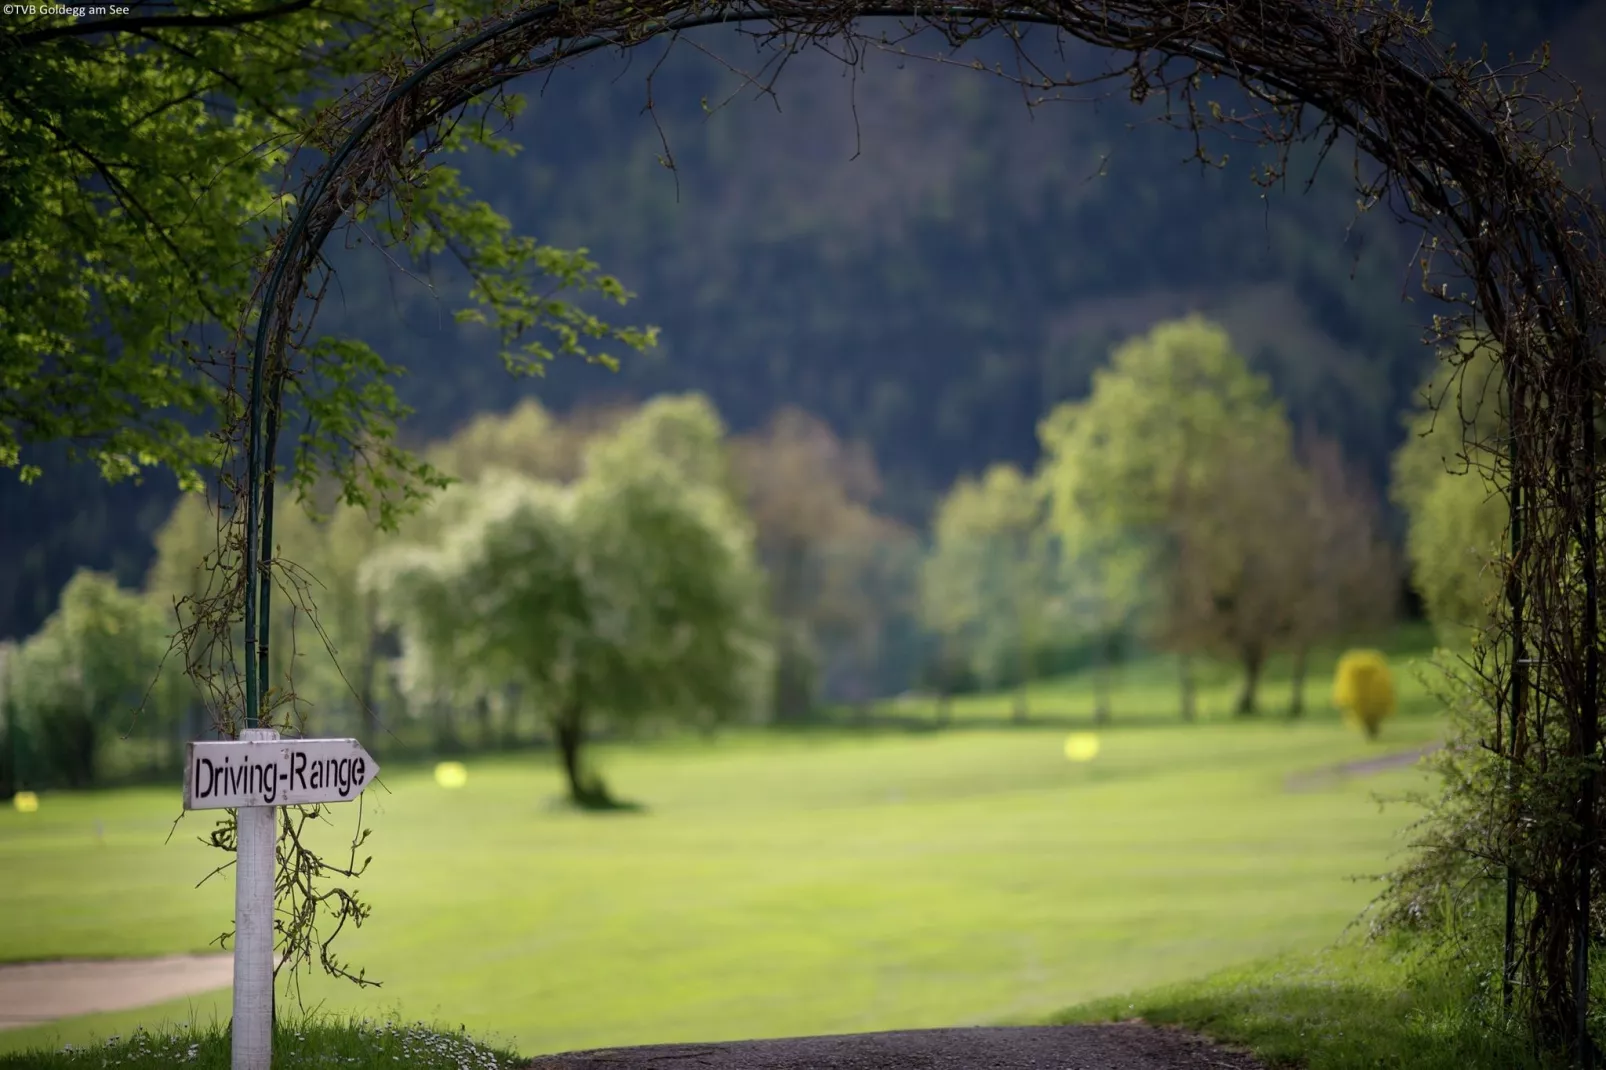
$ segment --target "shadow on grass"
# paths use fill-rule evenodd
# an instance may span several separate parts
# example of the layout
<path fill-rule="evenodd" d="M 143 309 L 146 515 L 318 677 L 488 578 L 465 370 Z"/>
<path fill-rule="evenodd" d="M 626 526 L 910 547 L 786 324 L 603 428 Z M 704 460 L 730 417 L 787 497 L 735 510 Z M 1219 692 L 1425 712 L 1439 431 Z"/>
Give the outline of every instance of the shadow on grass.
<path fill-rule="evenodd" d="M 587 815 L 608 814 L 646 814 L 649 808 L 641 802 L 616 798 L 605 792 L 589 792 L 578 797 L 568 794 L 553 796 L 548 800 L 547 809 L 555 811 L 565 811 Z"/>
<path fill-rule="evenodd" d="M 1312 958 L 1245 967 L 1172 988 L 1088 1004 L 1053 1017 L 1058 1024 L 1141 1019 L 1155 1025 L 1187 1028 L 1228 1044 L 1244 1046 L 1273 1070 L 1554 1070 L 1554 1065 L 1538 1059 L 1517 1027 L 1502 1018 L 1481 979 L 1444 962 L 1410 964 L 1380 948 L 1345 947 Z"/>

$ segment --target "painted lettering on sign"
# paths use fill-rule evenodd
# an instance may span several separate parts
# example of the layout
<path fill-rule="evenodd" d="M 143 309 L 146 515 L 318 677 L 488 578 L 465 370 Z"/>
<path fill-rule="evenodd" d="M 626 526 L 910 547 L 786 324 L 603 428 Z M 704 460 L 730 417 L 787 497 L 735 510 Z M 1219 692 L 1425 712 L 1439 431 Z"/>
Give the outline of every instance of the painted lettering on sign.
<path fill-rule="evenodd" d="M 347 801 L 358 796 L 378 772 L 378 765 L 355 740 L 344 739 L 287 740 L 199 743 L 190 744 L 185 781 L 185 807 L 192 809 L 285 805 Z"/>

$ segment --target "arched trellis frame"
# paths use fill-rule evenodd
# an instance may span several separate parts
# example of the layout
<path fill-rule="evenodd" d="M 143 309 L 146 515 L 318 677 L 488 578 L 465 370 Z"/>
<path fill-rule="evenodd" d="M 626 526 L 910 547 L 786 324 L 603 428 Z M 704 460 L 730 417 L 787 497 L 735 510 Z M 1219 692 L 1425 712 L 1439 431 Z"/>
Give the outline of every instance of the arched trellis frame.
<path fill-rule="evenodd" d="M 833 41 L 864 49 L 897 47 L 861 29 L 864 18 L 899 19 L 907 31 L 936 29 L 954 46 L 1028 25 L 1129 58 L 1089 78 L 1050 73 L 1026 57 L 1013 79 L 1044 95 L 1091 82 L 1129 79 L 1134 99 L 1165 93 L 1180 124 L 1198 136 L 1207 127 L 1235 128 L 1282 149 L 1315 140 L 1324 156 L 1343 135 L 1380 166 L 1376 178 L 1355 178 L 1365 203 L 1384 202 L 1421 225 L 1424 281 L 1450 312 L 1436 319 L 1432 341 L 1447 343 L 1473 328 L 1498 347 L 1505 382 L 1503 442 L 1467 444 L 1508 486 L 1511 526 L 1505 603 L 1486 642 L 1495 666 L 1485 680 L 1496 729 L 1487 743 L 1504 769 L 1506 790 L 1489 811 L 1482 841 L 1453 845 L 1507 878 L 1506 992 L 1517 990 L 1542 1040 L 1568 1045 L 1582 1066 L 1595 1058 L 1588 1031 L 1589 953 L 1600 856 L 1599 727 L 1600 689 L 1597 435 L 1606 298 L 1602 211 L 1565 178 L 1573 149 L 1594 147 L 1580 110 L 1545 102 L 1525 89 L 1534 69 L 1495 72 L 1484 62 L 1452 60 L 1435 47 L 1427 22 L 1382 0 L 1031 0 L 1019 3 L 861 3 L 854 0 L 777 0 L 773 3 L 591 0 L 524 6 L 462 30 L 452 43 L 371 80 L 342 105 L 321 144 L 329 159 L 309 180 L 290 224 L 277 240 L 260 290 L 242 435 L 247 468 L 243 515 L 244 720 L 253 727 L 263 709 L 272 586 L 273 484 L 283 385 L 293 369 L 292 323 L 325 241 L 351 212 L 378 203 L 417 171 L 415 142 L 478 98 L 522 76 L 550 69 L 586 53 L 716 24 L 758 22 L 783 49 Z M 1257 105 L 1249 115 L 1222 114 L 1204 95 L 1215 80 L 1237 83 Z"/>

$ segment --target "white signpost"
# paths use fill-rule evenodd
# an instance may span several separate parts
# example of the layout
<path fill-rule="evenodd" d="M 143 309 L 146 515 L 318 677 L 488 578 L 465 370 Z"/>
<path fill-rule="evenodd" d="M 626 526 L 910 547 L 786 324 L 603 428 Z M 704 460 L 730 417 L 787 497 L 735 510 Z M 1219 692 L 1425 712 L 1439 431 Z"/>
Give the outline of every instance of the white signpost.
<path fill-rule="evenodd" d="M 237 808 L 236 919 L 233 981 L 232 1070 L 271 1070 L 276 806 L 335 803 L 354 800 L 377 775 L 379 766 L 355 739 L 283 739 L 274 729 L 245 729 L 238 741 L 193 742 L 188 745 L 183 800 L 185 810 Z"/>

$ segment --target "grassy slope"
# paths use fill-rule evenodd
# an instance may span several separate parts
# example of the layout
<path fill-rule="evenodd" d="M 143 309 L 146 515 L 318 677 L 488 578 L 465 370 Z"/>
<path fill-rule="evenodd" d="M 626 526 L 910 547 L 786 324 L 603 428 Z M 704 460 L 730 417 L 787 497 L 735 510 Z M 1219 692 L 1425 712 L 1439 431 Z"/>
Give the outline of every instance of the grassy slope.
<path fill-rule="evenodd" d="M 317 982 L 308 993 L 334 1011 L 447 1020 L 530 1052 L 633 1043 L 929 1026 L 1041 1016 L 1079 1000 L 1182 981 L 1243 960 L 1327 945 L 1366 902 L 1371 889 L 1348 878 L 1380 869 L 1408 810 L 1378 811 L 1371 794 L 1418 782 L 1409 770 L 1288 794 L 1287 775 L 1376 752 L 1324 713 L 1303 724 L 1165 724 L 1175 697 L 1166 678 L 1126 689 L 1098 761 L 1082 767 L 1063 760 L 1058 729 L 981 730 L 914 736 L 726 737 L 712 743 L 614 749 L 603 758 L 614 785 L 651 805 L 647 814 L 586 817 L 548 808 L 558 780 L 547 764 L 528 760 L 472 762 L 468 788 L 445 793 L 420 772 L 393 769 L 367 799 L 376 864 L 364 883 L 376 915 L 343 945 L 386 986 L 375 993 Z M 0 926 L 0 961 L 59 956 L 130 955 L 202 949 L 230 916 L 230 880 L 191 890 L 213 857 L 193 840 L 205 827 L 193 814 L 164 848 L 177 793 L 147 790 L 46 798 L 38 814 L 0 813 L 0 870 L 27 876 L 0 884 L 0 916 L 30 923 Z M 157 1008 L 0 1033 L 0 1051 L 125 1033 L 137 1023 L 227 1018 L 226 992 Z M 1431 740 L 1436 720 L 1405 716 L 1384 735 L 1390 748 Z M 1204 694 L 1206 713 L 1225 709 L 1231 691 L 1223 686 Z M 329 839 L 350 834 L 356 807 L 345 808 Z M 1318 709 L 1326 682 L 1318 675 L 1311 693 Z"/>
<path fill-rule="evenodd" d="M 1518 1027 L 1501 1023 L 1496 993 L 1484 986 L 1490 971 L 1474 972 L 1444 959 L 1425 958 L 1402 947 L 1353 941 L 1312 954 L 1292 955 L 1226 969 L 1206 978 L 1126 996 L 1105 998 L 1049 1017 L 1052 1022 L 1098 1022 L 1139 1018 L 1161 1025 L 1185 1027 L 1251 1050 L 1269 1066 L 1323 1070 L 1531 1070 L 1538 1066 Z"/>

